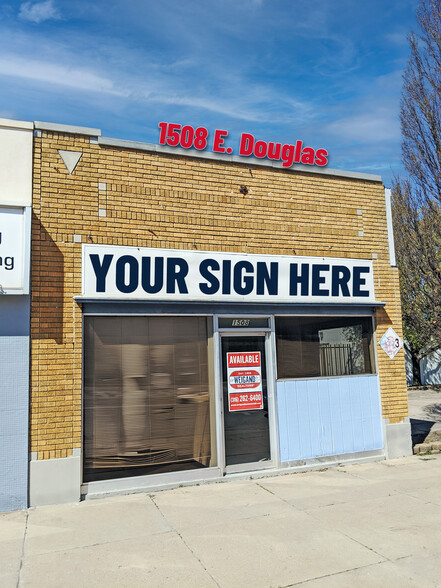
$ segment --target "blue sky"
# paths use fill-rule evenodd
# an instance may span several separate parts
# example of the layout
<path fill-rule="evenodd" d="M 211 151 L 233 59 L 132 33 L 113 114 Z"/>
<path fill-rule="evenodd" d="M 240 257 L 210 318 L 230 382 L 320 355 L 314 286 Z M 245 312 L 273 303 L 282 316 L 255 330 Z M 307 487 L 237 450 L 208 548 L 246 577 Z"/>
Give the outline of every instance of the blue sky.
<path fill-rule="evenodd" d="M 0 3 L 0 117 L 27 120 L 36 120 L 102 128 L 103 136 L 158 143 L 160 120 L 229 131 L 232 146 L 242 131 L 254 134 L 257 139 L 293 143 L 299 138 L 311 147 L 328 149 L 330 168 L 380 174 L 388 185 L 393 175 L 401 172 L 399 109 L 402 73 L 409 55 L 406 35 L 415 25 L 416 0 L 153 0 L 102 0 L 69 2 L 62 0 Z"/>

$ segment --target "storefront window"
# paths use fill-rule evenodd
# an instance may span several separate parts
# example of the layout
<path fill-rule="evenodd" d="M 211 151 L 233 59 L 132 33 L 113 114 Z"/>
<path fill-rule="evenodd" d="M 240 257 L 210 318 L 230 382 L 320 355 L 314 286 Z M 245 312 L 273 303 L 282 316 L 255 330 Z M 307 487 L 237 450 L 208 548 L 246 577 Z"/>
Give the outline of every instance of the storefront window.
<path fill-rule="evenodd" d="M 84 451 L 85 455 L 84 474 L 85 481 L 201 468 L 213 465 L 216 454 L 210 422 L 211 393 L 208 357 L 208 320 L 203 317 L 137 317 L 85 317 Z"/>
<path fill-rule="evenodd" d="M 278 379 L 326 377 L 374 373 L 374 365 L 372 343 L 372 320 L 368 317 L 277 317 L 276 322 L 277 360 Z"/>

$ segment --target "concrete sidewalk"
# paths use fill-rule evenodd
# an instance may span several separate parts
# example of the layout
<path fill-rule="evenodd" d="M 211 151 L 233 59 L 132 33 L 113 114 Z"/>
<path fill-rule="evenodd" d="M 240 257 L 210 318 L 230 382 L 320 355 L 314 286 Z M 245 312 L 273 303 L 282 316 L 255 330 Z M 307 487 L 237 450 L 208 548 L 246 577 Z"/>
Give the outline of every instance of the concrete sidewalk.
<path fill-rule="evenodd" d="M 34 508 L 0 515 L 0 584 L 1 588 L 23 586 L 51 588 L 112 587 L 280 587 L 292 586 L 353 588 L 368 587 L 441 587 L 441 454 L 406 458 L 254 480 L 238 481 L 89 501 L 78 504 Z"/>
<path fill-rule="evenodd" d="M 441 442 L 441 387 L 418 387 L 408 388 L 408 396 L 409 412 L 411 419 L 412 438 L 413 444 L 437 442 Z"/>

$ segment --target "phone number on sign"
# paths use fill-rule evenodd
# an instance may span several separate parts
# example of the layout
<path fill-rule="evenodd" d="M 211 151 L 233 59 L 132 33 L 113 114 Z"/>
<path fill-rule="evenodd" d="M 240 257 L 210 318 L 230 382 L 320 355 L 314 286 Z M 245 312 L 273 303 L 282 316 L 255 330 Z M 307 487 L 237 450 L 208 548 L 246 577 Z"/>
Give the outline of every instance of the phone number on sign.
<path fill-rule="evenodd" d="M 263 397 L 259 394 L 242 394 L 237 397 L 239 398 L 235 397 L 232 398 L 232 402 L 261 402 L 262 398 Z"/>

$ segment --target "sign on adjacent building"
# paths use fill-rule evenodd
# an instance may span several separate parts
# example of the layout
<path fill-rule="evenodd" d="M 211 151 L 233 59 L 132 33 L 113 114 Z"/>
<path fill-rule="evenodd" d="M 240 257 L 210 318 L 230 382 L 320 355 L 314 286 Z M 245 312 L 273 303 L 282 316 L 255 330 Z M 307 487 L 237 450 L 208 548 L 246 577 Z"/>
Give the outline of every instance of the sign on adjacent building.
<path fill-rule="evenodd" d="M 0 206 L 0 294 L 25 294 L 29 293 L 29 275 L 31 211 L 30 207 L 12 207 Z"/>
<path fill-rule="evenodd" d="M 82 295 L 87 298 L 112 299 L 194 301 L 257 302 L 288 303 L 296 302 L 309 303 L 323 302 L 358 303 L 375 302 L 372 261 L 368 260 L 288 256 L 281 256 L 127 247 L 84 244 L 83 248 L 82 281 Z"/>

